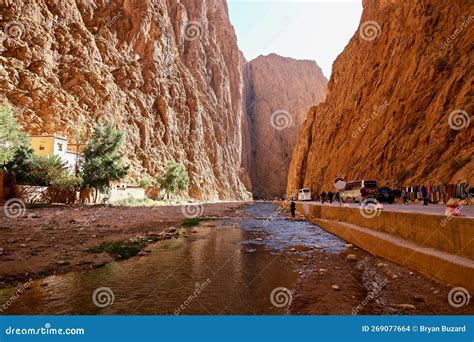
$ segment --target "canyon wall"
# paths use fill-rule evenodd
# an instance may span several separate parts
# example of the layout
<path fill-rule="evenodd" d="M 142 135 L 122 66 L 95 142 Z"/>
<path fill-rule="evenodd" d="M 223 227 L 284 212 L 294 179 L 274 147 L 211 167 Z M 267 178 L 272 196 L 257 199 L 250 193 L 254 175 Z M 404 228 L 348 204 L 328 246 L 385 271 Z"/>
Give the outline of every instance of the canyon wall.
<path fill-rule="evenodd" d="M 163 170 L 167 160 L 174 159 L 184 163 L 190 176 L 189 196 L 204 199 L 244 199 L 250 197 L 242 181 L 249 183 L 247 170 L 242 169 L 243 126 L 247 124 L 243 106 L 242 57 L 238 49 L 234 30 L 229 20 L 227 6 L 224 0 L 92 0 L 84 1 L 41 0 L 35 1 L 17 0 L 0 2 L 0 94 L 4 102 L 12 106 L 24 129 L 31 134 L 56 133 L 67 135 L 70 139 L 77 123 L 84 121 L 90 134 L 96 122 L 111 123 L 127 133 L 124 151 L 131 168 L 130 179 L 137 180 L 147 175 L 152 176 Z"/>
<path fill-rule="evenodd" d="M 474 7 L 472 1 L 385 1 L 365 0 L 359 28 L 342 53 L 333 64 L 333 72 L 328 85 L 328 94 L 324 103 L 309 109 L 308 117 L 302 128 L 293 155 L 289 171 L 287 191 L 289 195 L 302 186 L 309 186 L 315 191 L 334 190 L 333 181 L 336 176 L 344 176 L 349 179 L 377 178 L 381 183 L 393 186 L 400 185 L 431 184 L 467 181 L 474 183 L 473 134 L 471 119 L 474 111 L 473 91 Z"/>
<path fill-rule="evenodd" d="M 301 124 L 305 120 L 308 107 L 319 103 L 325 99 L 327 81 L 318 65 L 314 61 L 293 59 L 271 54 L 267 56 L 261 56 L 247 63 L 244 70 L 244 78 L 246 82 L 246 106 L 249 123 L 250 142 L 251 146 L 250 155 L 251 170 L 252 192 L 256 198 L 268 198 L 279 197 L 285 194 L 289 164 Z"/>

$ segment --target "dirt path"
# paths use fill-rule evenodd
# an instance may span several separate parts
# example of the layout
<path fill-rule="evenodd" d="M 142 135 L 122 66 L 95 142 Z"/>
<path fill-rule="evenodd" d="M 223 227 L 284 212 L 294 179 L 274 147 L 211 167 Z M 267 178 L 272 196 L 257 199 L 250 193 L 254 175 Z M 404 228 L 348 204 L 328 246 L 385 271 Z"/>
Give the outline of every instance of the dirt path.
<path fill-rule="evenodd" d="M 18 281 L 38 278 L 53 274 L 59 274 L 71 271 L 80 271 L 101 267 L 110 262 L 124 257 L 108 253 L 90 253 L 85 250 L 99 245 L 105 241 L 112 242 L 131 240 L 145 242 L 141 246 L 145 247 L 147 243 L 161 238 L 160 234 L 170 228 L 180 225 L 186 218 L 181 206 L 145 207 L 78 206 L 53 206 L 40 208 L 30 208 L 23 217 L 16 219 L 6 217 L 0 209 L 0 288 Z M 234 213 L 243 203 L 227 203 L 206 204 L 201 207 L 188 207 L 190 214 L 195 210 L 202 210 L 202 217 L 225 217 Z"/>

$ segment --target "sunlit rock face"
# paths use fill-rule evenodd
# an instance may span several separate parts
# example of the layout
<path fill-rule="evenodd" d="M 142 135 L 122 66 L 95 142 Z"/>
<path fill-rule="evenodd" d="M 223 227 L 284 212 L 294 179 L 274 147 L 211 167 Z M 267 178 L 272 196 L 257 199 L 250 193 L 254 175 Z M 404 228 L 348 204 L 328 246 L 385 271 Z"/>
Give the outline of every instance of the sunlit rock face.
<path fill-rule="evenodd" d="M 190 175 L 189 196 L 204 199 L 243 199 L 249 196 L 242 181 L 248 182 L 248 173 L 241 166 L 243 144 L 242 125 L 246 124 L 243 107 L 242 58 L 237 46 L 234 30 L 229 20 L 227 6 L 224 0 L 87 0 L 1 1 L 2 28 L 0 32 L 0 94 L 14 108 L 25 130 L 32 134 L 49 133 L 62 133 L 71 137 L 74 124 L 83 116 L 90 133 L 97 121 L 110 122 L 126 132 L 126 145 L 124 151 L 131 166 L 130 179 L 136 180 L 162 171 L 167 160 L 174 159 L 184 163 Z"/>
<path fill-rule="evenodd" d="M 247 63 L 244 70 L 244 77 L 246 81 L 246 98 L 250 137 L 252 149 L 250 150 L 252 191 L 256 198 L 270 198 L 284 196 L 286 188 L 288 168 L 292 153 L 301 124 L 305 120 L 308 107 L 319 103 L 325 99 L 327 81 L 318 65 L 314 61 L 293 59 L 271 54 L 267 56 L 261 56 Z"/>
<path fill-rule="evenodd" d="M 328 85 L 328 94 L 324 103 L 309 109 L 308 117 L 303 125 L 291 162 L 288 179 L 287 193 L 291 194 L 300 187 L 307 186 L 317 191 L 334 190 L 333 181 L 336 176 L 344 176 L 349 179 L 374 178 L 388 185 L 438 184 L 467 180 L 474 181 L 472 116 L 474 112 L 473 89 L 473 3 L 468 1 L 382 1 L 368 0 L 363 2 L 364 9 L 359 29 L 333 65 L 333 72 Z"/>

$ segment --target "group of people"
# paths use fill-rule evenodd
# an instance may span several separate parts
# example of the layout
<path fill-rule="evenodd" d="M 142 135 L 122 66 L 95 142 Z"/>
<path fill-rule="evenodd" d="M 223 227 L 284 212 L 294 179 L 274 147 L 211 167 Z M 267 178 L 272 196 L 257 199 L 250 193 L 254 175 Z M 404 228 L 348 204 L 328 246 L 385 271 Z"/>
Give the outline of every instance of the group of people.
<path fill-rule="evenodd" d="M 326 202 L 326 200 L 330 203 L 334 202 L 332 201 L 334 200 L 335 202 L 339 202 L 340 198 L 339 197 L 339 192 L 334 193 L 331 191 L 330 191 L 327 193 L 323 191 L 320 196 L 322 204 Z"/>

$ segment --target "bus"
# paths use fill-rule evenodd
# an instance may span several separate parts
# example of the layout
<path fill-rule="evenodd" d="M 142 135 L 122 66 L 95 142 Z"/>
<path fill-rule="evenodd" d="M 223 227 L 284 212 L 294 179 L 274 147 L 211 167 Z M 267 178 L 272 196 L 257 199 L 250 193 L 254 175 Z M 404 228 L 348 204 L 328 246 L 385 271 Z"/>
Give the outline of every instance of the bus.
<path fill-rule="evenodd" d="M 341 193 L 341 197 L 344 202 L 349 202 L 347 201 L 356 202 L 361 202 L 367 198 L 376 198 L 377 196 L 378 186 L 377 181 L 373 180 L 355 180 L 357 181 L 348 182 L 344 189 Z"/>
<path fill-rule="evenodd" d="M 298 195 L 297 197 L 298 201 L 311 201 L 311 190 L 308 188 L 303 188 L 298 191 Z"/>

